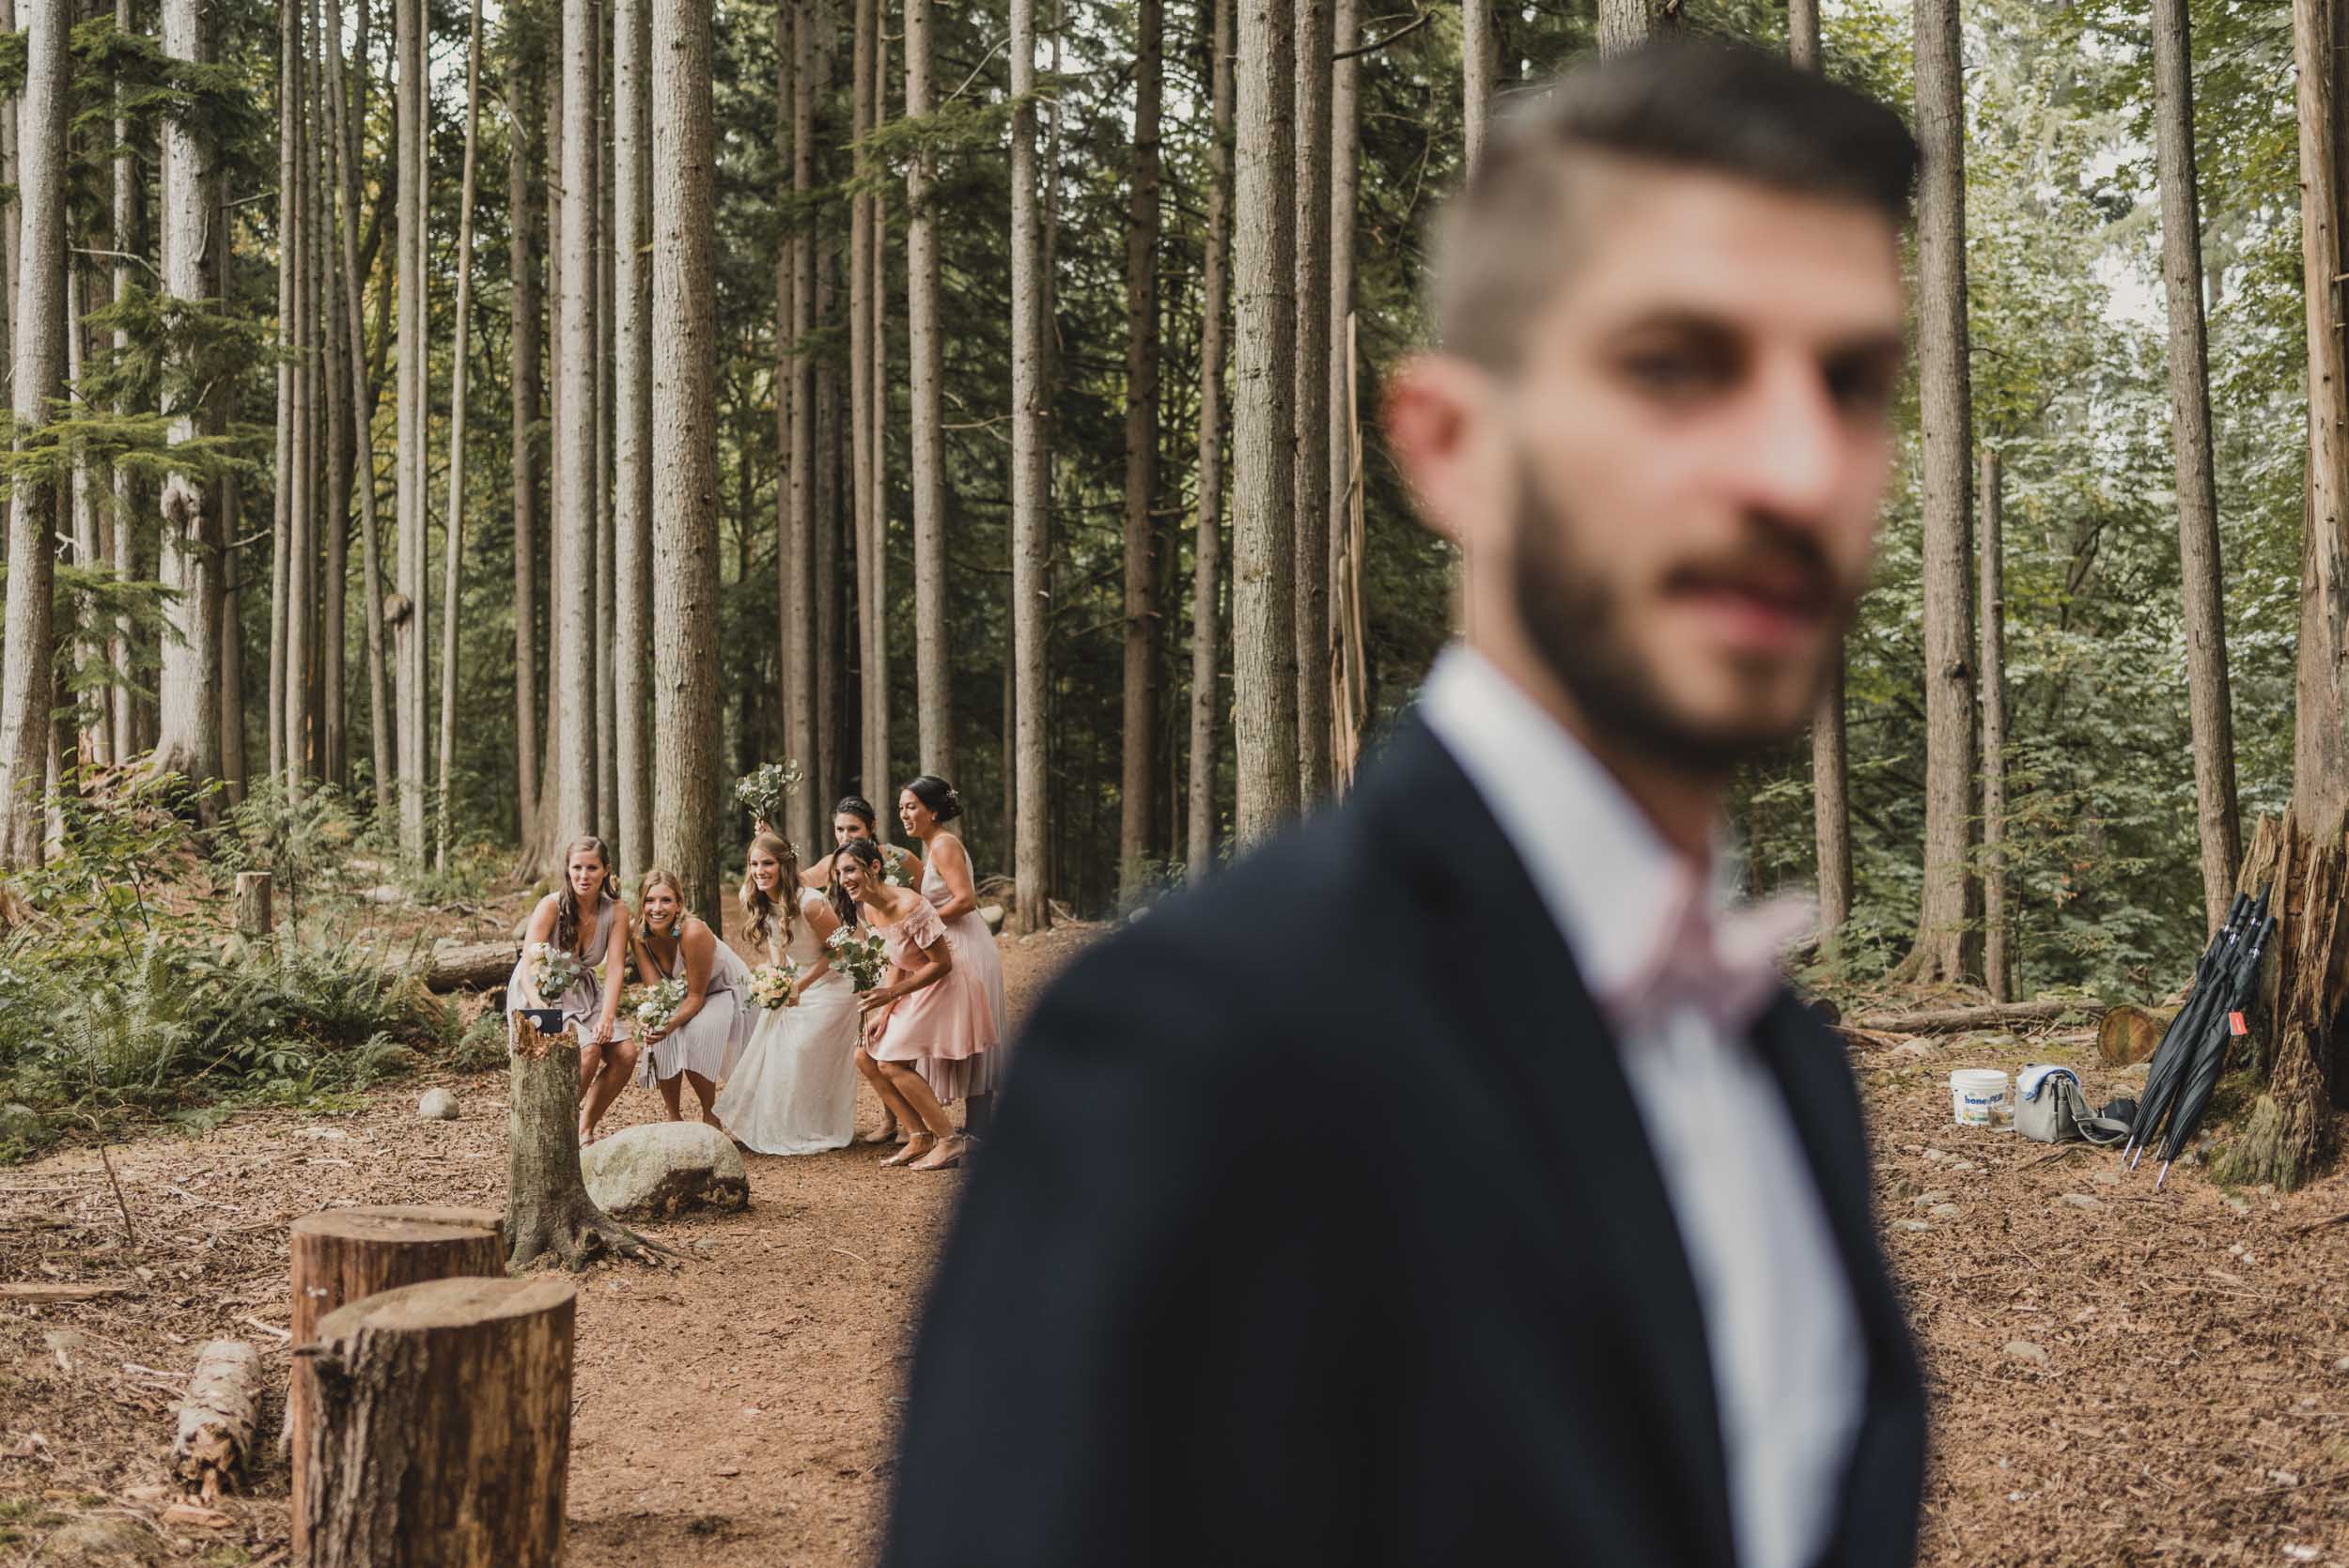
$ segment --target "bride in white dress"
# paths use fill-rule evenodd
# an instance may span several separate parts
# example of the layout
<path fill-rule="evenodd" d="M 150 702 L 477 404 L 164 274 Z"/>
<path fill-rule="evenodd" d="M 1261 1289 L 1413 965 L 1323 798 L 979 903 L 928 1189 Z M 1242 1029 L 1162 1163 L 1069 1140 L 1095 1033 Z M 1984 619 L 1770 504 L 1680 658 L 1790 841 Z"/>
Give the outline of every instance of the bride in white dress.
<path fill-rule="evenodd" d="M 740 900 L 748 918 L 744 935 L 770 963 L 787 958 L 798 967 L 794 1005 L 764 1011 L 716 1105 L 719 1117 L 736 1139 L 754 1153 L 802 1156 L 845 1147 L 852 1137 L 858 1074 L 854 1058 L 858 1036 L 856 998 L 846 976 L 831 970 L 825 940 L 840 924 L 825 896 L 801 885 L 796 855 L 781 838 L 762 832 L 753 839 Z"/>

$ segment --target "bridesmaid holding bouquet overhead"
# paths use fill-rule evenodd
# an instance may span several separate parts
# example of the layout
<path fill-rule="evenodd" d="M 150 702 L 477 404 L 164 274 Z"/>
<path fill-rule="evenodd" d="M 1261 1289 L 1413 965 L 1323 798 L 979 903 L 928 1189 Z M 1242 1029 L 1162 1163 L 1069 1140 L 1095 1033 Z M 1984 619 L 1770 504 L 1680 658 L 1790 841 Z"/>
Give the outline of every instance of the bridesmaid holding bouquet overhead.
<path fill-rule="evenodd" d="M 986 999 L 992 1047 L 959 1062 L 934 1063 L 930 1079 L 942 1100 L 969 1098 L 968 1130 L 983 1133 L 991 1096 L 1003 1071 L 1002 1048 L 1009 1036 L 1005 986 L 999 947 L 978 909 L 972 862 L 955 824 L 963 816 L 959 796 L 945 780 L 927 774 L 913 779 L 901 791 L 897 807 L 900 825 L 923 848 L 919 892 L 932 904 L 955 941 L 957 957 Z"/>

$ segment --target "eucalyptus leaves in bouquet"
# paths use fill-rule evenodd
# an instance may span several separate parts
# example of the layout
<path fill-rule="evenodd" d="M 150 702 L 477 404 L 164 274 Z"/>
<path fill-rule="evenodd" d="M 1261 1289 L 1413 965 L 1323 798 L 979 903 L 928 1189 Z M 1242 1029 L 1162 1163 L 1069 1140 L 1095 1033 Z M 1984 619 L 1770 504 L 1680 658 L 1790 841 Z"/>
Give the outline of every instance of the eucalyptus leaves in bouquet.
<path fill-rule="evenodd" d="M 739 779 L 735 786 L 735 800 L 757 822 L 771 831 L 786 820 L 786 804 L 803 781 L 803 774 L 796 761 L 768 762 Z"/>
<path fill-rule="evenodd" d="M 542 1004 L 553 1005 L 584 977 L 587 969 L 569 950 L 551 942 L 532 944 L 530 955 L 529 980 Z"/>
<path fill-rule="evenodd" d="M 623 1006 L 644 1035 L 656 1034 L 669 1026 L 685 1000 L 687 988 L 686 977 L 678 975 L 634 986 L 623 995 Z"/>
<path fill-rule="evenodd" d="M 889 966 L 885 947 L 879 936 L 857 927 L 843 925 L 832 933 L 826 942 L 832 965 L 848 975 L 854 992 L 861 994 L 876 988 Z"/>

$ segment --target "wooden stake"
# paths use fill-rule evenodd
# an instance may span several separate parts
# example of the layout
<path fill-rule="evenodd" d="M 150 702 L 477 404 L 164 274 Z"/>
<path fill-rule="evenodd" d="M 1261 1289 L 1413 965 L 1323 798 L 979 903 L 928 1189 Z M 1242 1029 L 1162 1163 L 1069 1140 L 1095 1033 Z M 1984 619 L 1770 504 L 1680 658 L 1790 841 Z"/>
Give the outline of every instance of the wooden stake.
<path fill-rule="evenodd" d="M 269 935 L 273 928 L 272 878 L 269 872 L 239 872 L 237 876 L 235 889 L 238 931 L 249 939 Z"/>

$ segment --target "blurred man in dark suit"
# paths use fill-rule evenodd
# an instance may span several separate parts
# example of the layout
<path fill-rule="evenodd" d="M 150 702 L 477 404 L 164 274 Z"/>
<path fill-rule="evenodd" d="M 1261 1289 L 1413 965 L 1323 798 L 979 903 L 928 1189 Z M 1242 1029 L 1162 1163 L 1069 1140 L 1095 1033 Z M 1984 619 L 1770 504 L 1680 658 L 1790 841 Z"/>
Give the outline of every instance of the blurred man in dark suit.
<path fill-rule="evenodd" d="M 1802 730 L 1867 576 L 1894 445 L 1889 419 L 1904 355 L 1900 258 L 1917 153 L 1890 110 L 1757 53 L 1662 45 L 1584 68 L 1508 117 L 1441 224 L 1430 301 L 1440 343 L 1390 377 L 1385 432 L 1428 522 L 1465 549 L 1466 644 L 1450 650 L 1351 798 L 1092 953 L 1038 1006 L 958 1217 L 919 1340 L 887 1562 L 895 1566 L 1513 1562 L 1766 1568 L 1906 1563 L 1913 1555 L 1925 1437 L 1920 1374 L 1873 1228 L 1860 1110 L 1840 1049 L 1776 980 L 1781 912 L 1731 907 L 1717 837 L 1731 769 Z"/>

